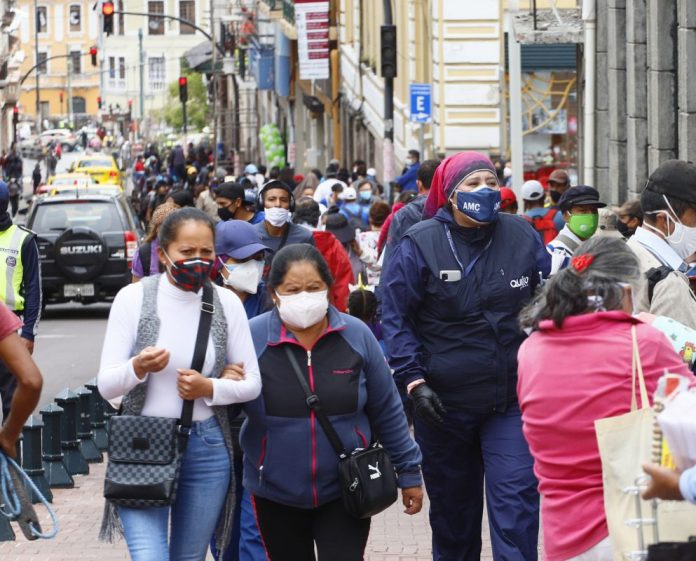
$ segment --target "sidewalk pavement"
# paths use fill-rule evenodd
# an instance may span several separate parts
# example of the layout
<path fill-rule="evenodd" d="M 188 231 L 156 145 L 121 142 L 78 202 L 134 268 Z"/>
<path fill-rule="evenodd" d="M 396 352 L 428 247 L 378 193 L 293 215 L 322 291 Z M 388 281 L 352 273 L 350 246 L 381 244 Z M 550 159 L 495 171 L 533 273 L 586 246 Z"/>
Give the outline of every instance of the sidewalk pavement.
<path fill-rule="evenodd" d="M 106 463 L 90 464 L 90 475 L 76 476 L 74 489 L 53 489 L 54 500 L 53 504 L 59 520 L 59 533 L 53 540 L 27 541 L 14 523 L 13 528 L 17 536 L 16 542 L 0 542 L 0 558 L 4 561 L 125 561 L 129 559 L 125 543 L 121 540 L 113 544 L 98 542 L 98 536 L 103 505 L 102 490 Z M 404 514 L 400 499 L 390 509 L 373 518 L 365 561 L 425 561 L 431 559 L 431 533 L 427 516 L 428 505 L 427 500 L 421 513 L 410 517 Z M 492 561 L 487 522 L 484 520 L 483 536 L 484 546 L 480 561 Z M 49 518 L 42 506 L 36 505 L 44 531 L 50 527 Z"/>

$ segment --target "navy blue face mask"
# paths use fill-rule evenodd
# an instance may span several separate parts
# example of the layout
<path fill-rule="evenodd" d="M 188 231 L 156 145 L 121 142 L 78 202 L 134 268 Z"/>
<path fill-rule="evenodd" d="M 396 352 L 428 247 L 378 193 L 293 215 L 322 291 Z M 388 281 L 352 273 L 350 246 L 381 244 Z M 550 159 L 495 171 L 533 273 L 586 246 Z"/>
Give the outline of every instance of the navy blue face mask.
<path fill-rule="evenodd" d="M 500 191 L 487 187 L 482 187 L 475 190 L 466 192 L 460 191 L 456 193 L 456 201 L 457 209 L 475 222 L 484 224 L 493 222 L 497 220 L 501 202 Z"/>

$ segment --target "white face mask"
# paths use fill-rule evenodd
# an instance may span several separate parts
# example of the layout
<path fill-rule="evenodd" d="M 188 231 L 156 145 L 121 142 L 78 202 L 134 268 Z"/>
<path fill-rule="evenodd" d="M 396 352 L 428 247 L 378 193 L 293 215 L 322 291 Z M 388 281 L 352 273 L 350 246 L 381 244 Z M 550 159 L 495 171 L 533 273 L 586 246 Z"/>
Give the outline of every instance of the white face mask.
<path fill-rule="evenodd" d="M 674 231 L 670 234 L 665 234 L 649 224 L 643 224 L 647 227 L 664 235 L 666 240 L 670 246 L 682 259 L 686 259 L 696 251 L 696 227 L 692 227 L 684 226 L 680 220 L 672 218 L 677 216 L 667 198 L 664 194 L 663 197 L 671 212 L 663 211 L 657 211 L 652 214 L 662 213 L 666 216 L 668 232 L 670 222 L 674 223 Z"/>
<path fill-rule="evenodd" d="M 264 262 L 252 259 L 243 263 L 233 264 L 223 264 L 227 272 L 227 276 L 222 275 L 223 284 L 241 292 L 252 294 L 256 294 L 258 286 L 263 274 Z"/>
<path fill-rule="evenodd" d="M 290 214 L 289 210 L 281 207 L 273 207 L 265 209 L 265 218 L 272 226 L 280 228 L 289 222 L 290 218 Z"/>
<path fill-rule="evenodd" d="M 326 315 L 328 308 L 328 289 L 323 291 L 311 292 L 304 291 L 296 294 L 288 295 L 283 295 L 276 293 L 279 300 L 278 309 L 281 319 L 288 325 L 302 329 L 305 329 L 320 322 Z"/>

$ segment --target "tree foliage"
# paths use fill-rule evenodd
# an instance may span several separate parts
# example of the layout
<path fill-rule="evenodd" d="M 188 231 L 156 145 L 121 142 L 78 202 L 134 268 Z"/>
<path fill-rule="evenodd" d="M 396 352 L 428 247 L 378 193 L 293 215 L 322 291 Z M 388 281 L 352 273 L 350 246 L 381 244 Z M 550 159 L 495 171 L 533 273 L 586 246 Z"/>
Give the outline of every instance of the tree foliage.
<path fill-rule="evenodd" d="M 208 98 L 207 91 L 202 79 L 202 75 L 184 68 L 183 76 L 187 77 L 188 100 L 186 104 L 187 112 L 188 130 L 200 130 L 207 125 L 208 109 Z M 182 104 L 179 99 L 179 87 L 178 78 L 168 86 L 169 99 L 167 104 L 164 108 L 163 116 L 168 125 L 178 130 L 183 130 L 183 113 Z"/>

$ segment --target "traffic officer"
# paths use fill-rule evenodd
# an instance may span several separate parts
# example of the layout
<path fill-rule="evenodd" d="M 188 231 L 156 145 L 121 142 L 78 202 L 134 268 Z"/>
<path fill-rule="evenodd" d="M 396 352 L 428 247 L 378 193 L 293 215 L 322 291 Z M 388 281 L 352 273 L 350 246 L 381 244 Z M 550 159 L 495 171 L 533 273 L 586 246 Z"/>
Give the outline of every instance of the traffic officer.
<path fill-rule="evenodd" d="M 14 224 L 8 210 L 10 195 L 7 184 L 0 180 L 0 300 L 19 317 L 23 319 L 23 325 L 21 329 L 21 340 L 32 354 L 36 332 L 40 317 L 42 296 L 39 254 L 35 234 L 22 226 Z M 11 401 L 17 385 L 16 379 L 8 369 L 5 363 L 0 361 L 0 396 L 2 400 L 3 417 L 7 418 Z"/>
<path fill-rule="evenodd" d="M 397 384 L 406 390 L 414 405 L 415 436 L 423 455 L 422 469 L 430 501 L 434 561 L 476 561 L 480 560 L 484 478 L 494 560 L 528 561 L 537 559 L 539 499 L 532 458 L 522 432 L 521 414 L 517 402 L 517 352 L 525 336 L 518 326 L 517 316 L 549 270 L 551 260 L 534 228 L 521 217 L 500 212 L 500 192 L 495 167 L 485 154 L 465 151 L 445 159 L 437 169 L 424 210 L 424 220 L 409 229 L 397 246 L 382 276 L 382 318 L 384 339 Z"/>

